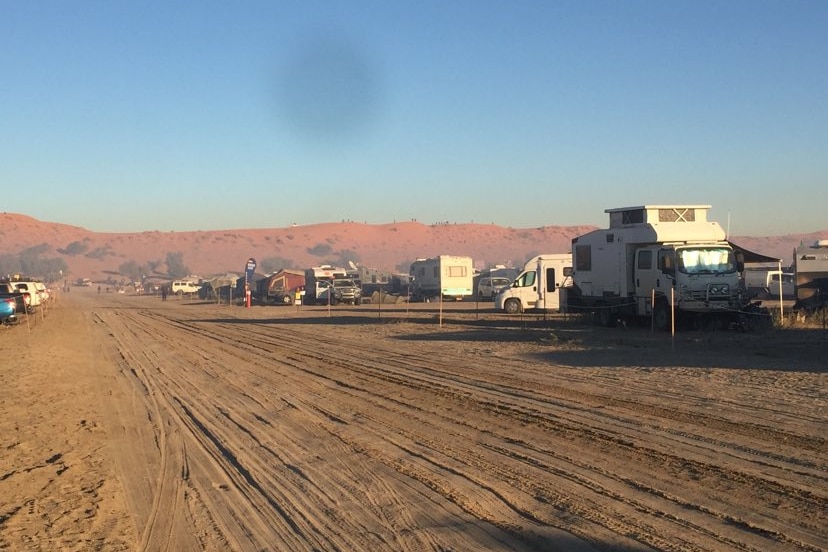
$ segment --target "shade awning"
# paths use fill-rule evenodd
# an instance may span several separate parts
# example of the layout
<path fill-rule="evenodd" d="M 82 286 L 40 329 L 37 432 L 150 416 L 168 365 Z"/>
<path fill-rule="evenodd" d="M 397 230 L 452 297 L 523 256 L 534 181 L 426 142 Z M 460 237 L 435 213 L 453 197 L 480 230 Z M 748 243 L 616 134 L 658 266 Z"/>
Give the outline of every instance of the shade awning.
<path fill-rule="evenodd" d="M 764 255 L 759 253 L 753 252 L 730 241 L 727 242 L 738 252 L 741 252 L 745 263 L 747 264 L 770 263 L 780 263 L 781 259 Z"/>

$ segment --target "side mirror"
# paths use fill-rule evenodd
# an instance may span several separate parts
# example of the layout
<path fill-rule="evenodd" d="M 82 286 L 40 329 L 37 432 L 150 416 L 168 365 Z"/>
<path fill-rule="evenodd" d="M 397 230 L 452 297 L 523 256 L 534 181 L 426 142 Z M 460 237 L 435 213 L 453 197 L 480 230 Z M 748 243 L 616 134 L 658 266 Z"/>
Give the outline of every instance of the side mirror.
<path fill-rule="evenodd" d="M 737 271 L 740 273 L 744 272 L 744 256 L 743 252 L 737 250 L 736 255 L 736 263 Z"/>

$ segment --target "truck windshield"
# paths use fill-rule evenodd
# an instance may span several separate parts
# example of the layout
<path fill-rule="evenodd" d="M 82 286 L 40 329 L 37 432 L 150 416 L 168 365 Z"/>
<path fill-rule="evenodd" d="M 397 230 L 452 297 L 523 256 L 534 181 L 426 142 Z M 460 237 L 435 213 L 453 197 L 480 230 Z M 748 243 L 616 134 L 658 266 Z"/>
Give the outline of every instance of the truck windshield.
<path fill-rule="evenodd" d="M 688 274 L 718 274 L 731 273 L 737 271 L 735 257 L 733 250 L 727 247 L 706 247 L 704 248 L 694 248 L 682 249 L 678 251 L 678 265 L 681 272 Z"/>
<path fill-rule="evenodd" d="M 527 271 L 518 276 L 514 284 L 515 287 L 527 287 L 535 285 L 535 271 Z"/>

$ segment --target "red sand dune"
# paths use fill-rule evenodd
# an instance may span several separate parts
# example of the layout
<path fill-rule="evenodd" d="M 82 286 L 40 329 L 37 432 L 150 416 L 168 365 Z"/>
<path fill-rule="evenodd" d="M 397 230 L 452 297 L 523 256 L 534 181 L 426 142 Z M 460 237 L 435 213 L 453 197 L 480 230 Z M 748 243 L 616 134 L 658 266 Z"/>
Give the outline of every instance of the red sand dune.
<path fill-rule="evenodd" d="M 59 257 L 65 260 L 70 278 L 87 277 L 98 280 L 117 273 L 120 266 L 129 261 L 142 265 L 152 262 L 158 264 L 157 271 L 164 272 L 164 262 L 168 253 L 181 253 L 183 264 L 194 274 L 204 276 L 229 272 L 241 273 L 248 258 L 255 257 L 262 268 L 264 259 L 281 258 L 297 269 L 332 261 L 351 260 L 365 266 L 392 271 L 404 271 L 413 259 L 444 254 L 471 256 L 480 269 L 496 264 L 519 265 L 527 258 L 540 253 L 569 252 L 572 238 L 595 228 L 591 226 L 546 226 L 534 228 L 509 228 L 488 224 L 424 224 L 417 222 L 398 222 L 383 224 L 366 224 L 354 222 L 326 223 L 278 228 L 170 232 L 150 231 L 134 233 L 100 233 L 61 223 L 45 222 L 20 214 L 3 213 L 0 217 L 0 254 L 16 255 L 30 247 L 41 246 L 43 257 Z M 750 250 L 781 258 L 786 266 L 791 263 L 793 247 L 828 235 L 828 230 L 809 234 L 762 237 L 732 237 L 733 241 Z"/>

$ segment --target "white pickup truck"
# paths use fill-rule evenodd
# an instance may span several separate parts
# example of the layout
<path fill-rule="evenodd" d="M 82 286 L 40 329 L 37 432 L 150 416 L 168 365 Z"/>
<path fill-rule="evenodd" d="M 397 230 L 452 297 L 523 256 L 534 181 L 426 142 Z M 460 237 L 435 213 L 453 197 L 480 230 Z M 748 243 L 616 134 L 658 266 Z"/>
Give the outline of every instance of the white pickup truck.
<path fill-rule="evenodd" d="M 15 281 L 10 282 L 15 289 L 22 292 L 26 292 L 30 294 L 30 307 L 40 307 L 49 297 L 48 291 L 44 283 L 33 281 Z"/>

